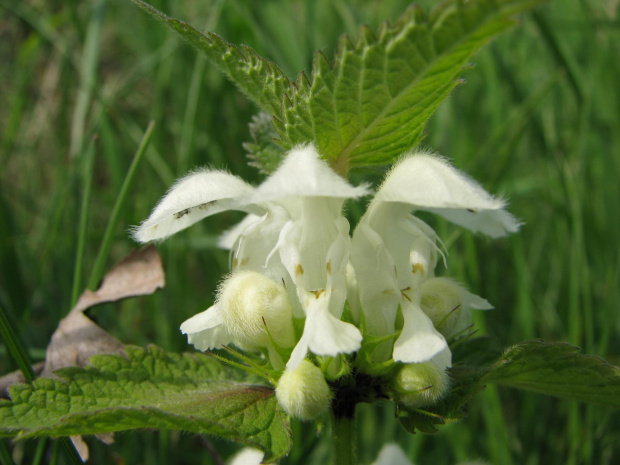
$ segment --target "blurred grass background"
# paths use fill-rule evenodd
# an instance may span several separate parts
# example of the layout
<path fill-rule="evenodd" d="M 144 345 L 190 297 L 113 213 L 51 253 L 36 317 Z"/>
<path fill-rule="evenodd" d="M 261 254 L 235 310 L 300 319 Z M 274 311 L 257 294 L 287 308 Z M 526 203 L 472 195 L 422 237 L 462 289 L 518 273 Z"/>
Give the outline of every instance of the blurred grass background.
<path fill-rule="evenodd" d="M 250 139 L 247 124 L 257 109 L 196 52 L 126 0 L 0 0 L 0 305 L 7 310 L 34 360 L 41 360 L 52 331 L 71 307 L 82 201 L 89 178 L 92 182 L 83 259 L 76 290 L 86 286 L 123 181 L 150 119 L 157 125 L 122 208 L 105 263 L 106 269 L 135 247 L 126 230 L 144 219 L 175 178 L 194 167 L 208 165 L 226 169 L 256 183 L 261 176 L 247 164 L 241 143 Z M 556 0 L 486 47 L 474 60 L 475 66 L 431 120 L 424 146 L 447 156 L 491 191 L 510 198 L 510 211 L 525 223 L 519 235 L 493 242 L 430 218 L 450 249 L 448 273 L 497 307 L 476 319 L 482 332 L 495 336 L 504 345 L 535 337 L 569 342 L 620 365 L 620 321 L 617 310 L 620 299 L 620 16 L 619 0 Z M 383 443 L 397 440 L 415 463 L 449 464 L 479 459 L 495 464 L 608 464 L 620 462 L 620 415 L 609 410 L 491 386 L 474 401 L 466 422 L 445 427 L 436 435 L 408 435 L 394 419 L 390 406 L 359 406 L 360 463 L 370 463 Z M 314 49 L 331 56 L 341 33 L 355 37 L 358 24 L 367 23 L 376 30 L 381 20 L 398 18 L 408 1 L 282 0 L 152 0 L 153 5 L 170 15 L 218 33 L 231 42 L 247 44 L 278 64 L 291 77 L 309 68 Z M 211 304 L 216 283 L 228 264 L 227 253 L 214 247 L 218 234 L 241 217 L 224 213 L 204 221 L 159 246 L 167 274 L 167 287 L 155 295 L 97 308 L 91 315 L 122 342 L 144 345 L 154 343 L 173 351 L 191 350 L 177 328 L 182 321 Z M 217 464 L 206 449 L 214 447 L 226 458 L 237 446 L 216 440 L 162 431 L 121 433 L 110 448 L 90 439 L 92 464 Z M 326 464 L 328 449 L 311 425 L 294 423 L 296 446 L 285 463 Z M 15 464 L 66 463 L 56 443 L 46 439 L 12 445 Z M 0 374 L 17 368 L 1 346 Z M 436 2 L 420 1 L 426 11 Z M 94 161 L 93 177 L 89 176 L 89 160 Z M 352 217 L 363 210 L 351 205 Z"/>

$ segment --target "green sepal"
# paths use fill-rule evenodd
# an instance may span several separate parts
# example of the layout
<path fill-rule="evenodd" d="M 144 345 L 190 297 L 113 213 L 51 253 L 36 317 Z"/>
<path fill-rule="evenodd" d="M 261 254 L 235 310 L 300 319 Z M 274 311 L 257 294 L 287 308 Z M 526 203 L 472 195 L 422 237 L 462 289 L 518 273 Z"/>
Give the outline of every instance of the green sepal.
<path fill-rule="evenodd" d="M 395 339 L 401 332 L 397 332 L 393 334 L 379 337 L 366 335 L 363 339 L 361 347 L 358 352 L 355 361 L 355 367 L 361 372 L 376 377 L 383 377 L 391 375 L 402 364 L 391 359 L 381 362 L 375 362 L 372 358 L 373 351 L 381 344 L 389 342 Z"/>
<path fill-rule="evenodd" d="M 403 405 L 397 405 L 397 416 L 407 431 L 413 433 L 417 430 L 426 433 L 435 433 L 438 426 L 453 423 L 463 420 L 467 414 L 466 405 L 486 387 L 477 383 L 482 375 L 478 370 L 455 366 L 448 370 L 451 380 L 450 390 L 433 405 L 427 407 L 410 409 Z"/>
<path fill-rule="evenodd" d="M 351 365 L 348 357 L 343 354 L 341 354 L 334 357 L 326 356 L 318 357 L 319 366 L 326 380 L 331 381 L 335 381 L 341 377 L 348 376 L 351 372 Z"/>
<path fill-rule="evenodd" d="M 229 346 L 222 346 L 226 351 L 243 362 L 242 364 L 211 351 L 206 353 L 210 356 L 227 365 L 245 372 L 262 378 L 274 386 L 276 383 L 277 376 L 272 376 L 277 373 L 268 368 L 268 363 L 263 359 L 263 365 L 242 353 L 235 350 Z"/>

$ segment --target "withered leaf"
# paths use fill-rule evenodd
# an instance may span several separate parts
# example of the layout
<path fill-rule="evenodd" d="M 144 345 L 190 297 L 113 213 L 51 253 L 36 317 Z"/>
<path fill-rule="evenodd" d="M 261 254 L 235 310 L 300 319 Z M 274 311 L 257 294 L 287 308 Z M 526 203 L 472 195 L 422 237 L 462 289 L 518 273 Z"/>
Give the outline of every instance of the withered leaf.
<path fill-rule="evenodd" d="M 75 306 L 66 317 L 61 320 L 48 345 L 45 365 L 42 376 L 47 376 L 59 368 L 70 366 L 85 366 L 92 355 L 100 353 L 120 353 L 124 345 L 97 325 L 82 313 L 88 308 L 104 303 L 116 301 L 130 297 L 151 294 L 166 283 L 160 257 L 154 245 L 151 244 L 132 252 L 115 265 L 106 275 L 99 289 L 94 292 L 85 290 Z"/>
<path fill-rule="evenodd" d="M 47 349 L 45 362 L 35 365 L 35 373 L 39 376 L 51 376 L 54 370 L 69 366 L 85 366 L 92 355 L 103 353 L 121 353 L 124 345 L 96 324 L 82 312 L 99 304 L 116 301 L 131 297 L 151 294 L 166 284 L 160 257 L 153 244 L 134 251 L 120 261 L 106 274 L 98 291 L 85 290 L 75 306 L 66 317 L 62 319 L 52 336 Z M 19 371 L 0 377 L 0 397 L 6 397 L 8 385 L 26 381 Z"/>

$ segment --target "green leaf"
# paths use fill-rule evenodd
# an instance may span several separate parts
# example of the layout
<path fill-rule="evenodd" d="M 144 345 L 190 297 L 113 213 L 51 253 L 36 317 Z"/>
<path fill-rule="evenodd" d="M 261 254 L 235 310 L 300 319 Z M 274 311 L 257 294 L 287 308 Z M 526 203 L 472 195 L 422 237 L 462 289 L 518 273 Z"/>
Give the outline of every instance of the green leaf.
<path fill-rule="evenodd" d="M 277 116 L 281 115 L 281 104 L 283 95 L 291 90 L 291 82 L 274 63 L 261 57 L 252 48 L 242 45 L 238 47 L 226 41 L 214 33 L 208 32 L 203 33 L 183 22 L 169 17 L 142 0 L 132 0 L 135 4 L 169 28 L 177 33 L 201 52 L 228 77 L 252 100 L 263 110 Z"/>
<path fill-rule="evenodd" d="M 420 143 L 426 123 L 438 106 L 456 86 L 471 56 L 494 37 L 514 24 L 513 16 L 548 0 L 449 0 L 436 7 L 426 19 L 419 8 L 413 6 L 392 26 L 384 24 L 375 36 L 367 26 L 361 26 L 355 45 L 346 37 L 341 38 L 333 64 L 320 52 L 315 55 L 311 80 L 301 73 L 294 82 L 288 79 L 274 63 L 261 57 L 248 46 L 236 47 L 211 32 L 202 33 L 181 21 L 169 18 L 141 0 L 131 0 L 144 10 L 178 33 L 202 52 L 265 111 L 274 117 L 273 123 L 283 149 L 287 150 L 299 144 L 314 142 L 322 156 L 328 160 L 337 171 L 345 173 L 351 168 L 390 163 Z M 271 149 L 266 154 L 270 170 L 280 154 Z M 263 155 L 257 155 L 258 164 Z"/>
<path fill-rule="evenodd" d="M 580 354 L 580 349 L 572 345 L 538 340 L 532 340 L 523 342 L 508 348 L 498 360 L 481 379 L 480 383 L 496 383 L 505 386 L 529 390 L 568 399 L 594 403 L 620 408 L 620 369 L 597 357 Z"/>
<path fill-rule="evenodd" d="M 264 450 L 266 461 L 275 461 L 287 453 L 291 445 L 290 433 L 287 416 L 278 406 L 271 387 L 243 384 L 244 373 L 226 367 L 205 354 L 169 354 L 156 347 L 142 348 L 126 347 L 127 357 L 111 355 L 98 355 L 91 359 L 92 366 L 84 368 L 71 367 L 56 371 L 60 379 L 36 379 L 32 385 L 13 385 L 9 391 L 12 401 L 0 400 L 0 436 L 26 438 L 37 436 L 61 436 L 113 432 L 138 428 L 161 428 L 182 430 L 202 434 L 212 434 Z"/>
<path fill-rule="evenodd" d="M 525 341 L 506 349 L 500 356 L 493 340 L 487 337 L 477 337 L 466 342 L 453 351 L 454 366 L 449 370 L 451 381 L 450 389 L 443 398 L 431 406 L 415 409 L 409 409 L 401 405 L 397 406 L 397 414 L 404 427 L 410 432 L 420 431 L 430 433 L 435 432 L 437 426 L 462 420 L 467 413 L 466 406 L 487 384 L 492 383 L 564 398 L 616 407 L 620 407 L 620 369 L 597 357 L 579 354 L 580 349 L 569 344 L 537 340 Z"/>
<path fill-rule="evenodd" d="M 298 79 L 297 89 L 285 104 L 284 121 L 274 123 L 285 148 L 309 141 L 314 141 L 320 153 L 330 161 L 337 171 L 344 173 L 350 168 L 389 163 L 421 142 L 425 125 L 437 107 L 449 94 L 458 83 L 458 79 L 471 56 L 491 39 L 514 24 L 512 16 L 546 0 L 472 0 L 467 2 L 453 0 L 444 2 L 425 19 L 418 7 L 411 7 L 394 26 L 384 25 L 375 36 L 368 27 L 361 27 L 355 45 L 346 36 L 341 39 L 334 63 L 330 64 L 323 54 L 319 53 L 315 57 L 310 85 L 304 85 L 303 79 Z"/>

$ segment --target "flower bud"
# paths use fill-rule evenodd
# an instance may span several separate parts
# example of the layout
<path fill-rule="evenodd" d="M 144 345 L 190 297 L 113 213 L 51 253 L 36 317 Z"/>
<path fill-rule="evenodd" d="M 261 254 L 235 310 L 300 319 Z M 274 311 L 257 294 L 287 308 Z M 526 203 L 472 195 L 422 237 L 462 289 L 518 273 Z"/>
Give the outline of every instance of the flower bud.
<path fill-rule="evenodd" d="M 269 334 L 280 347 L 290 347 L 295 343 L 292 319 L 292 308 L 286 291 L 282 285 L 260 273 L 246 270 L 233 273 L 219 286 L 217 302 L 222 309 L 222 317 L 223 323 L 228 332 L 243 346 L 258 347 L 267 347 L 271 345 Z"/>
<path fill-rule="evenodd" d="M 406 364 L 400 369 L 392 380 L 391 387 L 395 400 L 411 408 L 416 408 L 431 405 L 440 399 L 447 390 L 449 386 L 449 377 L 445 369 L 432 361 L 420 363 Z"/>
<path fill-rule="evenodd" d="M 295 418 L 303 420 L 311 420 L 316 418 L 328 408 L 331 400 L 331 391 L 320 369 L 308 360 L 303 360 L 297 368 L 285 371 L 278 383 L 276 390 L 276 396 L 280 405 L 286 413 Z"/>
<path fill-rule="evenodd" d="M 443 278 L 434 278 L 423 283 L 421 290 L 421 297 L 420 306 L 425 313 L 431 320 L 436 329 L 445 337 L 449 337 L 454 334 L 463 313 L 463 305 L 462 290 L 460 286 L 449 279 Z"/>

